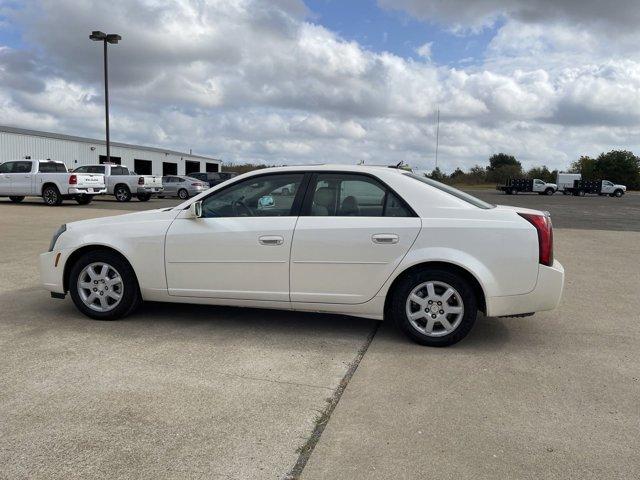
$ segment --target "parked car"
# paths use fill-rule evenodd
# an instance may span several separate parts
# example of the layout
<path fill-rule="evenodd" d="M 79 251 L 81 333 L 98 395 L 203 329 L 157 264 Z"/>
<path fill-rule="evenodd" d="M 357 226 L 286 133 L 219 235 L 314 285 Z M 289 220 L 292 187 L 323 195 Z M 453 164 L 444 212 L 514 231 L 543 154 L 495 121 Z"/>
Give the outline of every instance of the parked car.
<path fill-rule="evenodd" d="M 164 190 L 162 194 L 158 198 L 171 197 L 177 197 L 184 200 L 200 193 L 209 188 L 208 184 L 198 179 L 186 176 L 171 175 L 162 177 L 162 182 Z"/>
<path fill-rule="evenodd" d="M 88 165 L 79 167 L 74 170 L 75 173 L 93 173 L 104 174 L 107 188 L 107 194 L 114 195 L 117 201 L 122 202 L 129 202 L 134 194 L 139 201 L 147 201 L 155 194 L 161 193 L 163 189 L 161 177 L 152 175 L 139 175 L 134 172 L 130 171 L 127 167 L 111 163 Z"/>
<path fill-rule="evenodd" d="M 200 172 L 196 173 L 190 173 L 189 176 L 197 179 L 207 183 L 211 187 L 230 179 L 235 177 L 238 174 L 231 172 Z"/>
<path fill-rule="evenodd" d="M 557 191 L 558 187 L 556 184 L 551 183 L 547 183 L 540 179 L 515 178 L 511 178 L 503 185 L 499 185 L 495 188 L 507 194 L 515 195 L 519 193 L 525 193 L 529 192 L 536 193 L 543 195 L 552 195 Z"/>
<path fill-rule="evenodd" d="M 608 195 L 614 197 L 622 197 L 626 191 L 626 186 L 617 184 L 607 180 L 587 180 L 575 179 L 571 187 L 565 187 L 563 194 L 564 193 L 579 196 L 583 196 L 587 194 Z"/>
<path fill-rule="evenodd" d="M 95 195 L 104 194 L 106 190 L 103 175 L 91 174 L 69 173 L 64 163 L 50 160 L 18 160 L 0 163 L 0 196 L 8 196 L 12 202 L 17 203 L 22 202 L 27 196 L 41 196 L 46 204 L 52 206 L 60 205 L 66 199 L 75 199 L 78 204 L 84 205 L 90 203 Z"/>
<path fill-rule="evenodd" d="M 489 316 L 523 316 L 557 307 L 565 281 L 563 266 L 553 258 L 552 224 L 548 214 L 530 209 L 492 205 L 458 190 L 401 169 L 342 165 L 336 166 L 280 167 L 250 172 L 207 191 L 173 208 L 69 223 L 55 233 L 49 251 L 40 256 L 41 283 L 58 299 L 69 293 L 78 309 L 92 319 L 111 320 L 129 315 L 143 300 L 327 312 L 378 319 L 388 318 L 413 340 L 426 345 L 445 346 L 463 339 L 472 327 L 479 309 Z M 295 185 L 295 198 L 272 193 L 289 183 Z"/>

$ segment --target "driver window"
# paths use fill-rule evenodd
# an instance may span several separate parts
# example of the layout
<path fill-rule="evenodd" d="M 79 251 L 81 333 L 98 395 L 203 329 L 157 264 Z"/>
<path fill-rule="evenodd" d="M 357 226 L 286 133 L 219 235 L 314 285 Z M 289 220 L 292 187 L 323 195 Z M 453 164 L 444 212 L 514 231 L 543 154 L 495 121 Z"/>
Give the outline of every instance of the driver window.
<path fill-rule="evenodd" d="M 295 197 L 303 178 L 303 173 L 299 174 L 284 174 L 266 175 L 244 180 L 211 195 L 203 200 L 203 217 L 207 218 L 222 217 L 279 216 L 290 216 Z"/>

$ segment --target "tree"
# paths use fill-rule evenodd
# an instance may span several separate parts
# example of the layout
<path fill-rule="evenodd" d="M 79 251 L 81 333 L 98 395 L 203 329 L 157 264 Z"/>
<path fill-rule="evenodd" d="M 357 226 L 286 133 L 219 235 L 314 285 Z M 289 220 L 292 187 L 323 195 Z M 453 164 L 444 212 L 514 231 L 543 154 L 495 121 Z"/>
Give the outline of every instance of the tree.
<path fill-rule="evenodd" d="M 521 177 L 523 173 L 521 164 L 514 156 L 503 153 L 493 154 L 489 159 L 489 165 L 487 168 L 487 177 L 489 181 L 500 183 L 506 182 L 507 178 L 517 177 Z"/>
<path fill-rule="evenodd" d="M 551 183 L 555 181 L 557 172 L 555 169 L 554 172 L 549 171 L 547 167 L 543 166 L 544 167 L 534 167 L 529 170 L 526 174 L 527 178 L 533 179 L 537 178 L 542 180 L 548 183 Z"/>
<path fill-rule="evenodd" d="M 594 180 L 596 176 L 595 171 L 596 164 L 596 160 L 587 156 L 581 156 L 580 159 L 573 162 L 572 163 L 569 170 L 570 173 L 580 173 L 584 180 Z"/>
<path fill-rule="evenodd" d="M 498 153 L 493 155 L 489 159 L 489 164 L 488 171 L 494 171 L 501 168 L 505 166 L 516 166 L 521 168 L 520 162 L 516 160 L 514 156 L 503 153 Z"/>
<path fill-rule="evenodd" d="M 596 160 L 594 171 L 594 175 L 599 178 L 609 180 L 615 183 L 623 184 L 635 189 L 640 187 L 640 158 L 636 156 L 630 151 L 618 150 L 613 150 L 607 153 L 602 153 Z"/>
<path fill-rule="evenodd" d="M 437 181 L 442 182 L 446 181 L 447 177 L 447 175 L 440 170 L 437 166 L 429 175 L 425 174 L 427 177 Z"/>

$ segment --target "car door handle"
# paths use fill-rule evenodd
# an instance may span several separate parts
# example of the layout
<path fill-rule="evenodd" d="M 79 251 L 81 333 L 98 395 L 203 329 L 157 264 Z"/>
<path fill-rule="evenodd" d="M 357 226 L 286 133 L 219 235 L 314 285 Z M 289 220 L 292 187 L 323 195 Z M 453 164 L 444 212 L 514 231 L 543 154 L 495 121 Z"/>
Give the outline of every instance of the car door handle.
<path fill-rule="evenodd" d="M 262 245 L 269 246 L 273 246 L 282 245 L 284 242 L 284 238 L 281 236 L 260 236 L 258 239 L 260 244 Z"/>
<path fill-rule="evenodd" d="M 373 243 L 382 244 L 397 244 L 399 241 L 399 236 L 396 234 L 374 234 L 373 236 L 372 234 L 372 239 Z"/>

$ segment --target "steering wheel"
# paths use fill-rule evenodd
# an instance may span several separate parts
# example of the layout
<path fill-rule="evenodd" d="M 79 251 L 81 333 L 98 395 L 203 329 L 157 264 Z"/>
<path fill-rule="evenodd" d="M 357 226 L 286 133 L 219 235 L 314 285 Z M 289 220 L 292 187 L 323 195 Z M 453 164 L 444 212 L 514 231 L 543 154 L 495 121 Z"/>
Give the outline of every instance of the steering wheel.
<path fill-rule="evenodd" d="M 232 203 L 232 207 L 235 215 L 238 216 L 242 216 L 240 210 L 243 210 L 245 214 L 244 216 L 254 216 L 253 213 L 249 207 L 243 202 L 243 198 L 241 198 L 236 200 Z"/>

